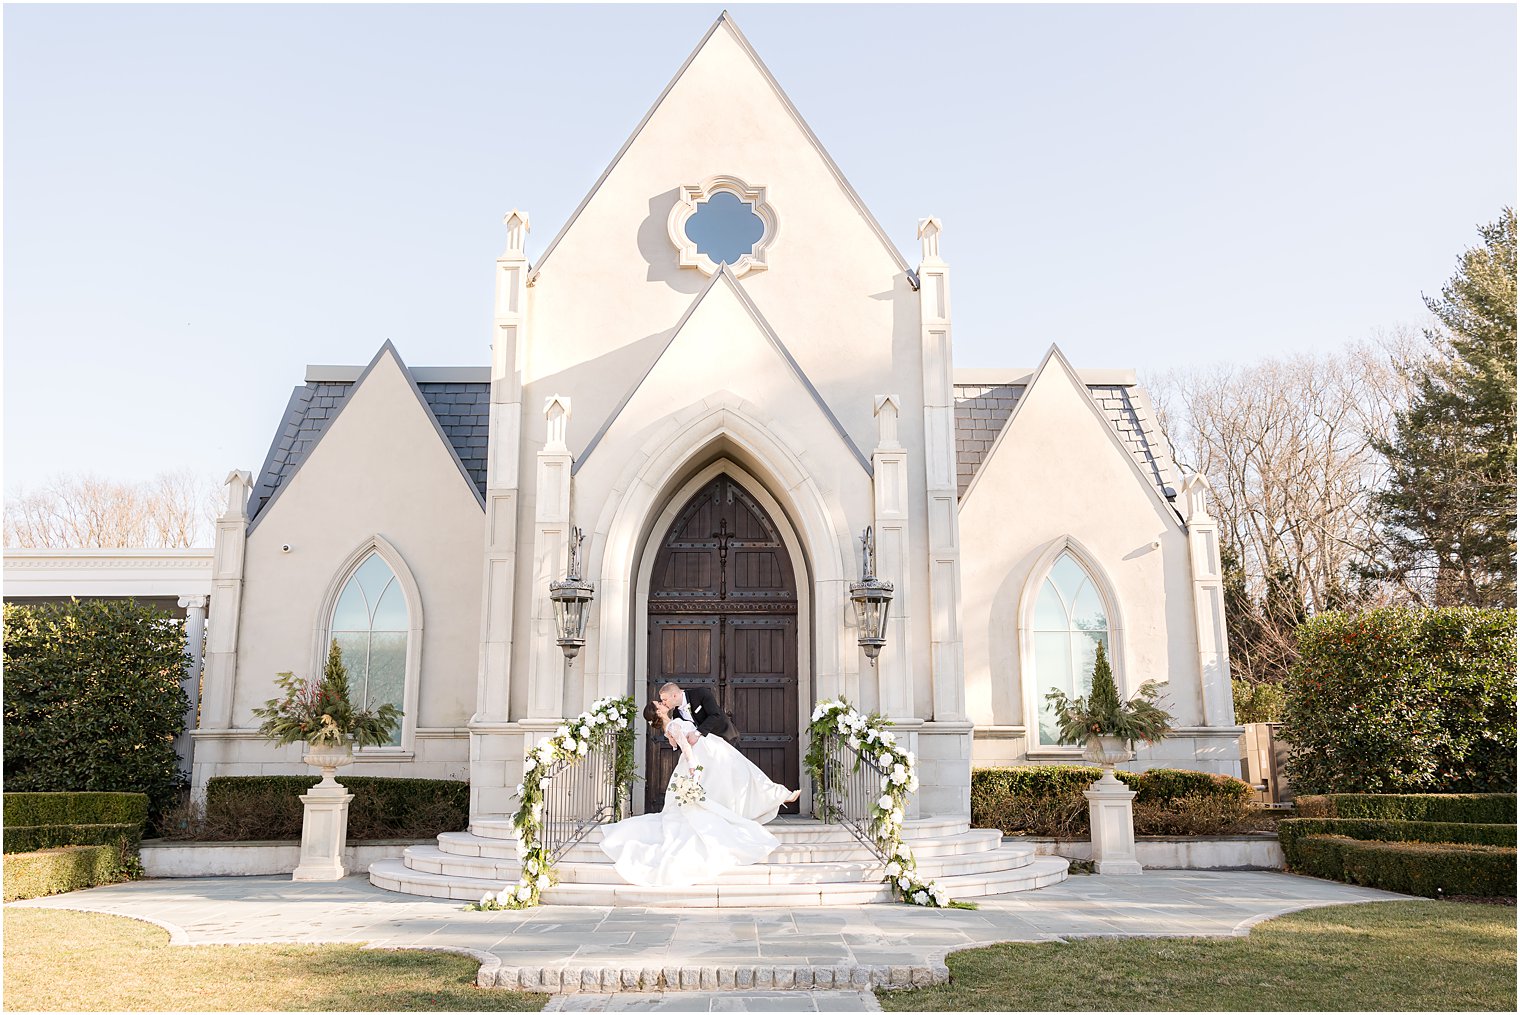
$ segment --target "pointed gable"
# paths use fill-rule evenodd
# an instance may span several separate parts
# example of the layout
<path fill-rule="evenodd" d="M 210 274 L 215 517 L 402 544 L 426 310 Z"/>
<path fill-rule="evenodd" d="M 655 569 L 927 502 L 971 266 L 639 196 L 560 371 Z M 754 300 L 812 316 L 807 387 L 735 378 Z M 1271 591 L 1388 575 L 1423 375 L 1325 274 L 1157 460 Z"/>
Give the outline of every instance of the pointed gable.
<path fill-rule="evenodd" d="M 1018 384 L 963 386 L 969 407 L 957 413 L 958 444 L 970 438 L 980 445 L 972 455 L 960 450 L 962 483 L 960 501 L 964 506 L 984 484 L 995 486 L 1009 477 L 996 475 L 1014 467 L 1028 478 L 1042 471 L 1058 473 L 1093 469 L 1099 457 L 1123 461 L 1119 471 L 1131 477 L 1167 519 L 1180 523 L 1180 516 L 1170 499 L 1176 492 L 1167 482 L 1160 456 L 1153 454 L 1149 443 L 1137 445 L 1125 439 L 1126 412 L 1137 418 L 1127 394 L 1116 419 L 1115 407 L 1107 404 L 1116 385 L 1085 383 L 1055 345 L 1051 347 L 1038 368 Z M 996 429 L 977 429 L 977 425 L 998 424 Z M 968 458 L 974 471 L 965 479 Z M 1033 454 L 1042 464 L 1038 467 L 1028 458 Z"/>
<path fill-rule="evenodd" d="M 576 472 L 590 460 L 605 437 L 618 425 L 638 427 L 667 417 L 670 408 L 716 392 L 730 392 L 765 409 L 801 434 L 832 432 L 841 448 L 868 474 L 873 471 L 869 460 L 847 432 L 794 357 L 734 276 L 724 267 L 693 302 L 646 373 L 633 384 L 575 461 Z"/>
<path fill-rule="evenodd" d="M 489 382 L 454 379 L 419 382 L 401 360 L 392 343 L 387 341 L 354 381 L 330 379 L 311 381 L 295 390 L 252 492 L 248 532 L 252 532 L 340 423 L 350 426 L 365 426 L 353 417 L 371 414 L 382 400 L 395 421 L 414 418 L 418 451 L 436 444 L 436 452 L 464 481 L 482 508 Z M 383 460 L 384 448 L 377 448 L 371 458 L 377 462 Z M 356 412 L 351 406 L 362 401 L 366 407 Z"/>

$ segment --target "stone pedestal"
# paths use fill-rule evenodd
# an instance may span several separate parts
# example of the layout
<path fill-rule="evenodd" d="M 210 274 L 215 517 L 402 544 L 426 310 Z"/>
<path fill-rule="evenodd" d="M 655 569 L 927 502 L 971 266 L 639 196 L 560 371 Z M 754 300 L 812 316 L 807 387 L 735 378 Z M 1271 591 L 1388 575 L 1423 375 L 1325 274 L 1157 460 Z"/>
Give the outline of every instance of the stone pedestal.
<path fill-rule="evenodd" d="M 348 810 L 354 795 L 335 782 L 331 787 L 319 784 L 300 797 L 304 807 L 300 862 L 292 874 L 292 881 L 326 881 L 342 879 L 347 872 L 343 864 L 346 841 Z"/>
<path fill-rule="evenodd" d="M 1092 855 L 1096 874 L 1140 874 L 1144 871 L 1137 859 L 1134 836 L 1132 800 L 1136 794 L 1115 778 L 1111 768 L 1105 768 L 1104 775 L 1084 795 L 1089 802 Z"/>

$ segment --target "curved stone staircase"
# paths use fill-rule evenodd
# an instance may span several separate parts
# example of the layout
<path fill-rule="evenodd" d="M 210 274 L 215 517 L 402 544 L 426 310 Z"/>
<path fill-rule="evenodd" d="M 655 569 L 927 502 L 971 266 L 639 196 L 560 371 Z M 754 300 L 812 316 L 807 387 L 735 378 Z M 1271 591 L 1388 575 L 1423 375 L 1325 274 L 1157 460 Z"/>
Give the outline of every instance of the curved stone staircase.
<path fill-rule="evenodd" d="M 599 846 L 600 828 L 596 828 L 557 864 L 559 883 L 542 894 L 543 903 L 563 905 L 664 907 L 774 907 L 859 904 L 892 901 L 892 893 L 883 885 L 881 864 L 842 827 L 808 818 L 783 817 L 766 826 L 782 843 L 764 863 L 729 870 L 714 883 L 662 888 L 637 887 L 623 881 Z M 1031 846 L 1005 845 L 997 829 L 972 829 L 965 820 L 932 817 L 907 821 L 904 836 L 914 853 L 920 878 L 937 880 L 955 900 L 1036 889 L 1065 880 L 1068 864 L 1061 858 L 1036 856 Z M 510 819 L 473 821 L 470 831 L 441 834 L 436 845 L 408 847 L 402 859 L 379 861 L 370 866 L 369 880 L 378 887 L 407 894 L 472 901 L 517 882 L 520 873 Z"/>

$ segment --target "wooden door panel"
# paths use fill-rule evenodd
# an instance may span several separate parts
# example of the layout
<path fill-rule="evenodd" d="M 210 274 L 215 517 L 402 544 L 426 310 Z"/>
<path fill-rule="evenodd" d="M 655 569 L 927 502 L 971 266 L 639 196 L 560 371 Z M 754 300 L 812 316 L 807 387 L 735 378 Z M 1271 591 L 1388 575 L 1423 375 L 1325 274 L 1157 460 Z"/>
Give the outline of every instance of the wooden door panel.
<path fill-rule="evenodd" d="M 683 506 L 657 548 L 649 593 L 648 697 L 652 699 L 663 682 L 709 687 L 742 732 L 737 747 L 773 780 L 794 788 L 799 786 L 797 576 L 776 525 L 754 498 L 728 476 L 719 476 Z M 646 810 L 661 809 L 665 784 L 679 755 L 653 736 L 646 757 Z"/>

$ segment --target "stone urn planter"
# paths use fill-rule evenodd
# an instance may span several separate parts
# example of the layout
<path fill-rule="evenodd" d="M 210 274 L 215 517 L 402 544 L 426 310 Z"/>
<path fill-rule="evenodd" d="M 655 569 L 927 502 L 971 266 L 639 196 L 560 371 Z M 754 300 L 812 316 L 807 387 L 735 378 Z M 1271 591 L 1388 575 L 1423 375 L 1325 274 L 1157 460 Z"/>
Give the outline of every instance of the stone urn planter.
<path fill-rule="evenodd" d="M 1099 781 L 1107 785 L 1120 785 L 1114 774 L 1114 765 L 1132 760 L 1133 754 L 1124 738 L 1115 736 L 1090 736 L 1085 743 L 1084 759 L 1102 765 L 1103 773 Z"/>
<path fill-rule="evenodd" d="M 303 756 L 303 762 L 321 770 L 322 779 L 314 788 L 341 788 L 341 784 L 336 782 L 335 775 L 337 769 L 353 763 L 353 739 L 346 739 L 338 744 L 325 743 L 308 745 L 306 752 Z"/>

